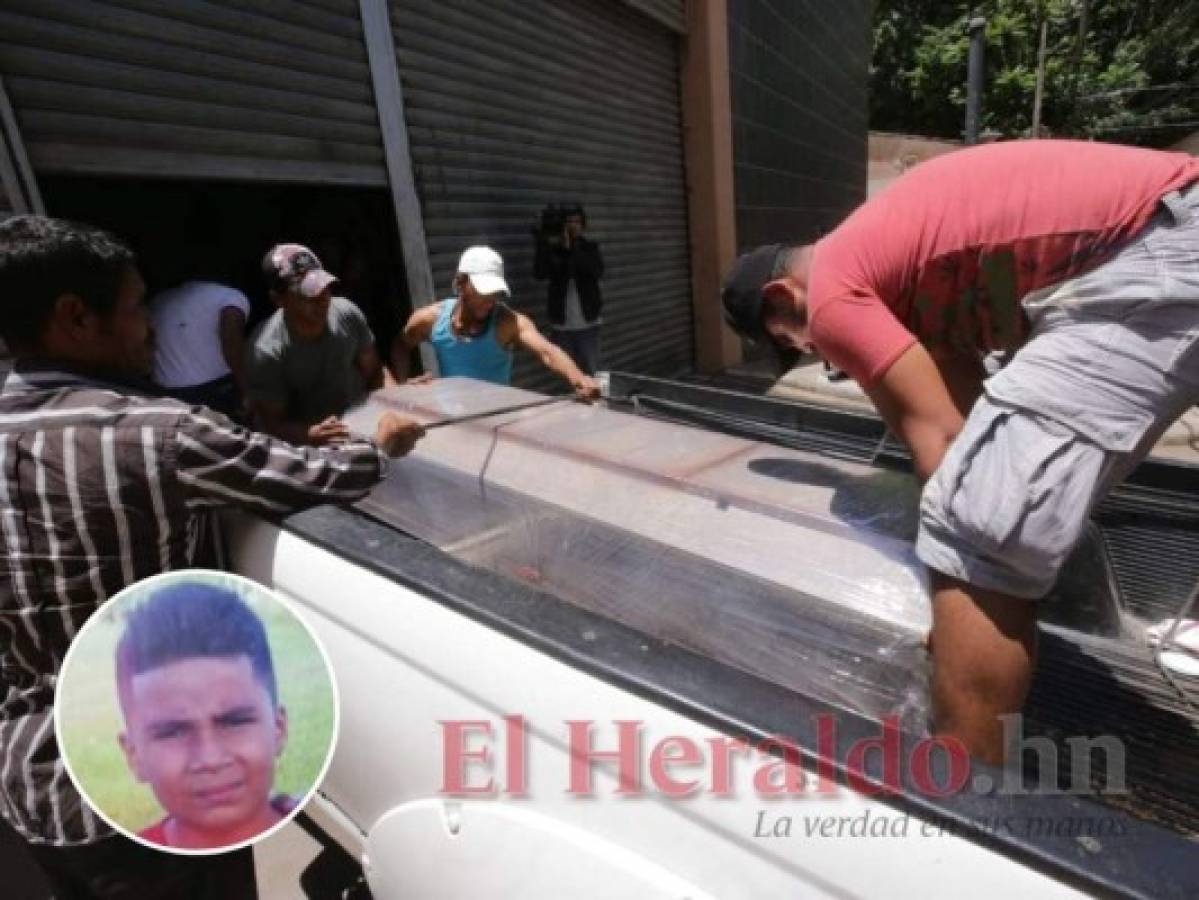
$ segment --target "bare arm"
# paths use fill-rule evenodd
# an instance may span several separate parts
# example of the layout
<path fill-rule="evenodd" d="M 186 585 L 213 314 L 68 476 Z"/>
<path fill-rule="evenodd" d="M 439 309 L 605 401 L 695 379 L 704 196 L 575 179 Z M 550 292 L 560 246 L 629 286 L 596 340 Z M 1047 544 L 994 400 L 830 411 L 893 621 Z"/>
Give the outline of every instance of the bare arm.
<path fill-rule="evenodd" d="M 220 310 L 218 322 L 218 334 L 223 357 L 230 370 L 239 389 L 244 393 L 246 387 L 244 363 L 245 322 L 247 316 L 237 307 L 229 306 Z"/>
<path fill-rule="evenodd" d="M 982 392 L 982 384 L 987 376 L 979 354 L 946 349 L 932 349 L 930 354 L 954 402 L 962 416 L 966 417 Z"/>
<path fill-rule="evenodd" d="M 962 428 L 964 416 L 956 404 L 937 364 L 927 350 L 919 344 L 913 344 L 891 366 L 877 383 L 864 389 L 892 431 L 901 437 L 912 453 L 915 471 L 922 482 L 927 480 L 940 464 L 945 453 Z"/>
<path fill-rule="evenodd" d="M 252 399 L 249 404 L 257 425 L 265 433 L 295 445 L 309 445 L 323 443 L 310 436 L 310 427 L 308 423 L 288 419 L 286 415 L 286 405 L 275 403 L 261 399 Z"/>
<path fill-rule="evenodd" d="M 372 343 L 361 351 L 356 361 L 357 366 L 368 391 L 373 391 L 383 387 L 394 386 L 396 382 L 391 373 L 382 363 L 376 347 Z"/>
<path fill-rule="evenodd" d="M 411 368 L 410 363 L 412 349 L 416 349 L 424 341 L 429 340 L 440 309 L 439 302 L 419 308 L 413 312 L 401 333 L 393 341 L 390 353 L 391 370 L 397 383 L 402 384 L 409 380 Z"/>
<path fill-rule="evenodd" d="M 597 399 L 599 395 L 598 383 L 579 369 L 565 352 L 544 337 L 528 317 L 507 309 L 497 328 L 497 337 L 505 347 L 514 343 L 538 356 L 543 365 L 567 381 L 581 399 Z"/>

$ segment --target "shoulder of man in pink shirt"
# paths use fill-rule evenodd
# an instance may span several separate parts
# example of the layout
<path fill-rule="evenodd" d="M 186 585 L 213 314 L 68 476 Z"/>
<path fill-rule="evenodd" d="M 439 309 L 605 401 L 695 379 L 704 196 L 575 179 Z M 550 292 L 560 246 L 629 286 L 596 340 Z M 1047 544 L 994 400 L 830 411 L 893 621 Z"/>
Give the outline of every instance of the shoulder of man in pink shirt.
<path fill-rule="evenodd" d="M 919 338 L 900 320 L 924 265 L 934 260 L 951 264 L 955 254 L 1051 234 L 1094 234 L 1096 241 L 1120 241 L 1145 226 L 1162 195 L 1199 179 L 1199 160 L 1184 154 L 1078 141 L 1022 141 L 983 146 L 948 154 L 920 165 L 859 208 L 815 248 L 808 290 L 810 337 L 821 355 L 869 387 Z M 956 298 L 936 298 L 943 302 L 959 302 Z"/>
<path fill-rule="evenodd" d="M 877 381 L 886 371 L 918 339 L 900 321 L 894 312 L 879 295 L 864 284 L 825 284 L 819 276 L 823 245 L 818 245 L 813 260 L 813 273 L 809 286 L 809 319 L 810 339 L 820 355 L 830 363 L 844 371 L 861 385 L 868 386 Z M 812 297 L 828 297 L 826 302 L 812 303 Z"/>

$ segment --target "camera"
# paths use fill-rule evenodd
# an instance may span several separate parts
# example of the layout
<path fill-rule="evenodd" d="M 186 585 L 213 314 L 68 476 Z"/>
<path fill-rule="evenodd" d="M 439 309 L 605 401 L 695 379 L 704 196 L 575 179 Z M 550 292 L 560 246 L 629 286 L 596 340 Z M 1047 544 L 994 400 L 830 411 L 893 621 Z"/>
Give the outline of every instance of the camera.
<path fill-rule="evenodd" d="M 538 239 L 553 245 L 561 244 L 563 232 L 567 219 L 571 216 L 577 215 L 581 217 L 585 215 L 583 208 L 579 203 L 570 203 L 556 204 L 552 203 L 545 206 L 541 211 L 539 225 L 534 228 L 535 235 Z"/>

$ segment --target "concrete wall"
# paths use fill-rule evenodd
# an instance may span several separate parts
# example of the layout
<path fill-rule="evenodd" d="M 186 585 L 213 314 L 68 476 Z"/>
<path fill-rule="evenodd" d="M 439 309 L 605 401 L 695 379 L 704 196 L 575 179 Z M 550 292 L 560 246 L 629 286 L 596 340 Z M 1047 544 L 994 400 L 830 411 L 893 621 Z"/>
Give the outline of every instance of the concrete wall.
<path fill-rule="evenodd" d="M 770 241 L 811 239 L 830 229 L 867 196 L 868 74 L 871 50 L 871 1 L 867 0 L 728 0 L 735 190 L 738 247 L 743 248 Z"/>

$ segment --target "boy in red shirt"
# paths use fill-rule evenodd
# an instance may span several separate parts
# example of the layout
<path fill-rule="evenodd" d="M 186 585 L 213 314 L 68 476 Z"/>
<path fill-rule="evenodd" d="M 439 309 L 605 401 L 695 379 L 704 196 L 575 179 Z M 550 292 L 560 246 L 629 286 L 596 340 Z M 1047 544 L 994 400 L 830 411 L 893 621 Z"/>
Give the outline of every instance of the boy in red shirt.
<path fill-rule="evenodd" d="M 286 709 L 279 703 L 271 654 L 263 623 L 233 591 L 202 581 L 183 581 L 164 586 L 132 610 L 117 649 L 118 692 L 126 727 L 118 737 L 130 768 L 139 781 L 148 783 L 167 815 L 138 836 L 165 847 L 188 849 L 228 848 L 248 840 L 274 826 L 294 810 L 296 803 L 290 796 L 272 795 L 276 760 L 284 749 L 288 727 Z"/>
<path fill-rule="evenodd" d="M 917 553 L 933 575 L 934 718 L 937 731 L 959 737 L 975 755 L 999 763 L 1005 754 L 1002 716 L 1020 711 L 1030 685 L 1035 656 L 1035 600 L 1047 594 L 1097 501 L 1143 458 L 1163 432 L 1199 395 L 1199 160 L 1181 154 L 1073 141 L 1026 141 L 971 148 L 923 163 L 859 209 L 816 245 L 761 247 L 739 258 L 721 297 L 733 328 L 789 352 L 813 350 L 857 379 L 893 432 L 905 439 L 924 487 Z M 1016 351 L 1007 367 L 984 383 L 983 352 Z"/>

